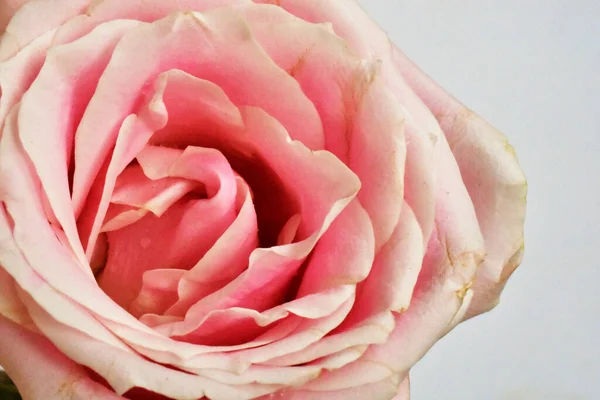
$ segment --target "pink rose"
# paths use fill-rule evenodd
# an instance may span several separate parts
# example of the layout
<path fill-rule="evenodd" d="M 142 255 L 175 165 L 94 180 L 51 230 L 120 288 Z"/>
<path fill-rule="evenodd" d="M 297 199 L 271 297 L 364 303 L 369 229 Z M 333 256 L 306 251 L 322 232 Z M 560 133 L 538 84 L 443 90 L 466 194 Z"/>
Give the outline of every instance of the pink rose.
<path fill-rule="evenodd" d="M 120 398 L 225 399 L 408 399 L 408 371 L 439 338 L 463 320 L 494 308 L 504 284 L 522 257 L 526 183 L 507 139 L 433 83 L 396 48 L 354 0 L 30 0 L 13 16 L 0 42 L 0 338 L 0 361 L 26 399 L 116 399 Z M 20 2 L 3 2 L 0 14 L 6 21 Z"/>

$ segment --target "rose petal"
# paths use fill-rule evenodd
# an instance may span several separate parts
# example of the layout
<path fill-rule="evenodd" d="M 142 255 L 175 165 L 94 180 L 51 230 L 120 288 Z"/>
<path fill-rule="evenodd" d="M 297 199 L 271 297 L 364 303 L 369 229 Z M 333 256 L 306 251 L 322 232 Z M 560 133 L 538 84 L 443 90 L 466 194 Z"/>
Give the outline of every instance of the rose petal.
<path fill-rule="evenodd" d="M 154 328 L 159 332 L 172 336 L 177 335 L 178 339 L 190 342 L 200 342 L 206 344 L 237 343 L 243 343 L 242 336 L 246 340 L 254 338 L 266 329 L 260 329 L 283 319 L 292 314 L 304 318 L 313 319 L 322 318 L 333 313 L 347 300 L 354 295 L 354 286 L 346 285 L 331 289 L 327 291 L 303 297 L 272 308 L 263 312 L 258 312 L 254 310 L 245 308 L 231 308 L 223 310 L 216 310 L 209 313 L 201 319 L 190 310 L 183 321 Z M 212 343 L 206 343 L 212 339 Z"/>
<path fill-rule="evenodd" d="M 46 53 L 52 42 L 55 31 L 51 31 L 46 34 L 39 37 L 29 45 L 24 47 L 23 50 L 10 59 L 0 62 L 0 87 L 1 91 L 0 102 L 0 126 L 2 126 L 5 119 L 10 111 L 20 100 L 22 96 L 29 87 L 39 72 L 46 57 Z"/>
<path fill-rule="evenodd" d="M 83 12 L 91 0 L 74 0 L 66 3 L 61 0 L 28 0 L 13 17 L 6 28 L 5 32 L 0 41 L 0 61 L 4 61 L 15 54 L 25 46 L 41 35 L 56 28 L 69 19 Z"/>
<path fill-rule="evenodd" d="M 14 279 L 0 266 L 0 316 L 3 316 L 20 325 L 24 325 L 30 322 L 27 311 L 18 297 Z"/>
<path fill-rule="evenodd" d="M 80 400 L 115 400 L 123 398 L 90 378 L 85 370 L 55 348 L 47 339 L 20 326 L 0 315 L 0 335 L 6 343 L 10 343 L 10 346 L 0 346 L 0 364 L 7 372 L 18 388 L 21 396 L 28 399 L 39 399 L 51 397 L 58 400 L 63 399 Z"/>
<path fill-rule="evenodd" d="M 398 390 L 398 395 L 391 400 L 410 400 L 410 379 L 408 375 L 402 382 Z"/>
<path fill-rule="evenodd" d="M 285 400 L 362 400 L 366 399 L 379 400 L 387 400 L 393 397 L 398 391 L 400 378 L 397 376 L 390 376 L 384 380 L 355 387 L 332 391 L 314 391 L 304 390 L 302 387 L 297 389 L 287 389 L 276 393 L 275 398 Z M 257 400 L 267 400 L 273 397 L 264 396 Z"/>
<path fill-rule="evenodd" d="M 161 71 L 178 68 L 214 82 L 224 89 L 235 103 L 259 105 L 285 124 L 293 136 L 318 149 L 322 138 L 321 123 L 313 104 L 305 97 L 297 83 L 271 61 L 252 38 L 246 23 L 227 8 L 223 8 L 204 13 L 178 13 L 152 24 L 144 25 L 125 37 L 117 47 L 88 107 L 76 134 L 75 157 L 77 167 L 74 178 L 73 199 L 76 210 L 80 209 L 93 181 L 110 149 L 117 139 L 119 127 L 126 116 L 133 108 L 146 82 L 152 82 Z M 96 135 L 100 131 L 107 135 Z M 247 83 L 240 85 L 240 80 Z"/>
<path fill-rule="evenodd" d="M 328 289 L 337 285 L 355 284 L 364 280 L 369 274 L 372 268 L 374 257 L 374 237 L 372 224 L 367 213 L 355 198 L 335 220 L 321 238 L 312 252 L 298 290 L 298 297 Z"/>
<path fill-rule="evenodd" d="M 406 372 L 426 353 L 435 342 L 459 322 L 455 316 L 463 314 L 470 301 L 471 293 L 469 289 L 484 255 L 483 240 L 473 208 L 451 152 L 445 141 L 442 137 L 442 155 L 440 173 L 437 184 L 438 188 L 436 215 L 436 228 L 430 240 L 425 258 L 409 308 L 401 314 L 396 315 L 396 327 L 386 343 L 379 345 L 371 346 L 363 358 L 366 360 L 383 361 L 395 371 Z"/>
<path fill-rule="evenodd" d="M 116 21 L 102 25 L 88 35 L 72 43 L 55 47 L 50 51 L 38 76 L 22 99 L 19 117 L 19 134 L 25 150 L 33 164 L 57 221 L 64 231 L 72 249 L 85 267 L 85 258 L 75 223 L 70 197 L 68 175 L 74 131 L 94 90 L 95 83 L 106 66 L 116 44 L 126 32 L 136 26 L 137 22 L 127 21 Z M 39 103 L 47 98 L 56 98 L 62 101 L 48 101 L 42 108 Z"/>
<path fill-rule="evenodd" d="M 156 269 L 145 271 L 142 277 L 142 284 L 139 293 L 130 307 L 130 312 L 135 316 L 142 316 L 147 313 L 153 313 L 162 314 L 173 304 L 178 300 L 177 292 L 173 290 L 177 285 L 186 271 L 182 269 Z"/>
<path fill-rule="evenodd" d="M 323 357 L 334 355 L 344 351 L 349 348 L 366 345 L 385 343 L 389 335 L 394 330 L 394 318 L 391 313 L 382 313 L 365 319 L 356 324 L 350 329 L 346 329 L 342 331 L 337 330 L 304 348 L 284 355 L 269 359 L 265 364 L 279 366 L 303 364 L 317 361 Z"/>
<path fill-rule="evenodd" d="M 142 288 L 142 277 L 144 272 L 154 269 L 176 268 L 186 270 L 195 265 L 235 219 L 236 184 L 233 172 L 222 154 L 216 150 L 190 147 L 184 151 L 179 151 L 180 155 L 168 169 L 171 177 L 198 181 L 204 183 L 210 199 L 183 199 L 174 205 L 162 216 L 147 215 L 136 223 L 115 231 L 108 232 L 109 251 L 107 264 L 99 280 L 100 287 L 119 304 L 127 309 Z M 160 157 L 160 148 L 154 148 L 152 153 L 144 151 L 137 157 L 145 163 L 159 165 L 163 162 Z"/>
<path fill-rule="evenodd" d="M 307 95 L 315 104 L 323 121 L 327 150 L 331 151 L 349 166 L 359 177 L 363 185 L 358 197 L 373 221 L 377 251 L 388 240 L 398 220 L 400 210 L 396 200 L 403 197 L 404 185 L 404 168 L 406 149 L 403 132 L 404 113 L 382 79 L 379 63 L 366 63 L 355 56 L 341 39 L 326 27 L 307 23 L 277 7 L 253 5 L 239 8 L 249 20 L 252 31 L 267 52 L 281 68 L 286 69 L 300 84 Z M 375 131 L 378 137 L 374 141 Z"/>
<path fill-rule="evenodd" d="M 252 205 L 251 193 L 247 185 L 238 178 L 238 205 L 243 201 L 239 208 L 237 218 L 227 229 L 196 265 L 184 274 L 178 284 L 174 289 L 178 295 L 178 301 L 166 311 L 166 315 L 184 315 L 193 304 L 207 295 L 221 288 L 247 268 L 251 253 L 258 245 L 258 231 L 256 214 Z"/>
<path fill-rule="evenodd" d="M 115 230 L 131 224 L 140 219 L 149 212 L 158 217 L 162 216 L 171 206 L 200 185 L 193 181 L 176 178 L 165 178 L 157 180 L 152 180 L 145 175 L 138 163 L 127 168 L 117 179 L 109 208 L 101 231 Z"/>
<path fill-rule="evenodd" d="M 261 110 L 245 107 L 242 111 L 247 131 L 247 139 L 252 147 L 281 178 L 283 182 L 295 182 L 293 189 L 297 197 L 303 220 L 301 233 L 305 239 L 291 245 L 274 247 L 270 249 L 257 249 L 252 253 L 248 270 L 222 289 L 199 301 L 190 310 L 197 318 L 201 318 L 212 310 L 241 306 L 259 310 L 275 305 L 281 298 L 283 290 L 323 233 L 356 193 L 358 182 L 353 174 L 342 164 L 328 152 L 311 152 L 299 142 L 291 142 L 283 127 Z"/>
<path fill-rule="evenodd" d="M 469 318 L 490 310 L 498 303 L 500 293 L 508 278 L 520 263 L 523 251 L 523 227 L 526 201 L 527 185 L 513 150 L 504 136 L 471 111 L 461 104 L 436 84 L 422 72 L 396 48 L 394 54 L 395 65 L 436 116 L 447 138 L 475 207 L 486 245 L 486 258 L 478 274 L 478 278 L 473 288 L 475 296 L 467 317 Z"/>
<path fill-rule="evenodd" d="M 128 352 L 96 340 L 58 322 L 51 317 L 38 305 L 23 294 L 29 310 L 36 324 L 49 339 L 64 353 L 72 360 L 93 370 L 105 378 L 118 394 L 123 394 L 135 387 L 141 388 L 173 398 L 185 400 L 195 400 L 205 395 L 210 398 L 228 398 L 242 400 L 267 394 L 277 390 L 280 386 L 272 385 L 249 384 L 235 386 L 222 384 L 207 378 L 174 370 L 147 360 L 132 352 Z"/>

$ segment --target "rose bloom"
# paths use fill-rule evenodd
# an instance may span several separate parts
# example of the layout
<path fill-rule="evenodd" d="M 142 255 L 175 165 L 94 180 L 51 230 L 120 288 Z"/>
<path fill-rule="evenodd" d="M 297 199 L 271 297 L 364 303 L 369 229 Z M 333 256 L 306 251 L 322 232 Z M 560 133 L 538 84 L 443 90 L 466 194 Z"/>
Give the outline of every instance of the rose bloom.
<path fill-rule="evenodd" d="M 441 89 L 404 56 L 354 0 L 33 0 L 3 2 L 0 11 L 0 86 L 0 362 L 26 399 L 337 399 L 380 400 L 409 398 L 409 371 L 431 346 L 460 322 L 493 308 L 508 277 L 522 261 L 526 184 L 512 148 L 501 134 Z"/>

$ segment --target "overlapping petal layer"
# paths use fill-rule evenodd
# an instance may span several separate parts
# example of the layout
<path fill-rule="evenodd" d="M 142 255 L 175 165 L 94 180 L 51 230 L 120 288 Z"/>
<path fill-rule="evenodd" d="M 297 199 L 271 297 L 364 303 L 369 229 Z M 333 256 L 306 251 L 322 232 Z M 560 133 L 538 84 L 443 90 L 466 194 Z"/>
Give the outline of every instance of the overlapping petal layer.
<path fill-rule="evenodd" d="M 177 399 L 409 399 L 408 371 L 435 342 L 464 318 L 490 309 L 521 256 L 525 187 L 521 171 L 503 137 L 436 86 L 395 48 L 355 1 L 145 0 L 77 0 L 65 5 L 46 0 L 30 0 L 10 22 L 0 43 L 0 330 L 10 337 L 20 337 L 17 348 L 41 366 L 33 372 L 16 358 L 16 351 L 0 348 L 0 358 L 24 393 L 36 397 L 40 389 L 81 398 L 151 393 Z M 47 383 L 35 389 L 26 377 L 33 374 Z M 104 379 L 94 382 L 84 366 Z M 56 372 L 45 367 L 56 357 Z"/>

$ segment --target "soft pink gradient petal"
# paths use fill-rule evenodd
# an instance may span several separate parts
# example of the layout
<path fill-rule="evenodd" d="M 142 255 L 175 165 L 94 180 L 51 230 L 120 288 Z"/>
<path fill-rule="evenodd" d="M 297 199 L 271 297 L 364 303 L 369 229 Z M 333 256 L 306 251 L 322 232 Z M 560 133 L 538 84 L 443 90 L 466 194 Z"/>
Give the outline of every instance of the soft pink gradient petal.
<path fill-rule="evenodd" d="M 396 315 L 396 327 L 386 343 L 370 347 L 364 358 L 365 360 L 384 361 L 390 368 L 400 373 L 407 372 L 434 344 L 460 321 L 469 304 L 472 294 L 470 288 L 478 267 L 483 259 L 484 253 L 483 240 L 471 202 L 447 143 L 443 139 L 440 174 L 438 178 L 438 193 L 436 213 L 436 228 L 429 242 L 426 255 L 410 305 L 406 311 Z"/>
<path fill-rule="evenodd" d="M 71 247 L 79 259 L 86 272 L 92 272 L 85 264 L 85 257 L 78 234 L 70 198 L 68 170 L 71 159 L 72 143 L 76 127 L 95 89 L 95 84 L 106 66 L 117 43 L 126 32 L 137 26 L 138 22 L 128 21 L 115 21 L 101 26 L 88 35 L 72 43 L 52 48 L 39 74 L 27 92 L 23 97 L 19 114 L 19 134 L 25 150 L 33 164 L 57 221 L 49 221 L 59 224 L 63 229 Z M 49 102 L 43 99 L 56 99 Z"/>
<path fill-rule="evenodd" d="M 377 382 L 365 384 L 360 386 L 331 391 L 312 391 L 306 390 L 302 387 L 295 389 L 285 389 L 272 396 L 264 396 L 256 400 L 268 400 L 272 398 L 284 400 L 363 400 L 367 399 L 372 400 L 390 400 L 398 393 L 399 383 L 399 376 L 390 376 L 387 378 Z M 408 398 L 400 398 L 403 400 L 408 400 Z"/>
<path fill-rule="evenodd" d="M 152 82 L 161 71 L 176 68 L 182 69 L 194 75 L 214 82 L 224 89 L 235 104 L 259 105 L 281 121 L 288 129 L 293 138 L 301 139 L 311 148 L 318 149 L 322 139 L 321 123 L 313 104 L 305 97 L 297 83 L 267 57 L 252 37 L 246 22 L 226 7 L 203 13 L 178 13 L 152 24 L 148 24 L 127 35 L 117 47 L 77 130 L 75 145 L 75 161 L 77 166 L 74 177 L 73 198 L 76 210 L 80 209 L 95 177 L 118 136 L 118 130 L 126 116 L 133 110 L 143 88 L 148 82 Z M 96 132 L 107 132 L 98 136 Z M 240 80 L 247 84 L 240 85 Z"/>
<path fill-rule="evenodd" d="M 24 306 L 20 300 L 17 293 L 14 279 L 0 266 L 0 315 L 13 321 L 20 325 L 23 325 L 29 322 L 29 316 Z"/>
<path fill-rule="evenodd" d="M 402 382 L 398 390 L 398 394 L 391 400 L 410 400 L 410 378 L 408 375 Z"/>
<path fill-rule="evenodd" d="M 252 251 L 258 246 L 258 231 L 256 213 L 252 205 L 252 199 L 249 187 L 238 177 L 238 211 L 236 219 L 227 229 L 196 265 L 189 270 L 185 272 L 178 284 L 173 290 L 178 294 L 177 302 L 166 311 L 166 315 L 178 315 L 182 316 L 188 311 L 189 307 L 207 295 L 221 288 L 247 268 Z"/>
<path fill-rule="evenodd" d="M 142 103 L 135 114 L 131 114 L 124 120 L 119 132 L 112 155 L 108 160 L 102 160 L 104 167 L 101 176 L 96 177 L 88 176 L 92 179 L 97 178 L 94 182 L 95 188 L 78 220 L 78 228 L 86 249 L 86 253 L 90 259 L 94 252 L 99 235 L 110 204 L 110 199 L 118 177 L 143 148 L 147 145 L 148 141 L 155 132 L 166 125 L 168 116 L 163 99 L 163 95 L 167 82 L 166 76 L 162 75 L 154 83 L 154 90 L 141 97 Z M 77 158 L 75 155 L 75 175 L 78 170 Z M 78 209 L 77 203 L 74 202 L 75 213 Z"/>
<path fill-rule="evenodd" d="M 234 174 L 224 156 L 218 150 L 189 147 L 184 151 L 179 150 L 180 156 L 172 162 L 169 158 L 167 168 L 171 178 L 182 178 L 203 183 L 210 197 L 206 199 L 183 199 L 174 205 L 162 216 L 148 215 L 133 224 L 115 231 L 108 232 L 109 251 L 107 264 L 99 280 L 100 287 L 118 303 L 127 309 L 142 287 L 142 275 L 148 270 L 173 268 L 185 270 L 192 268 L 213 245 L 235 219 L 236 182 Z M 137 158 L 145 160 L 141 163 L 156 166 L 163 164 L 161 148 L 152 148 L 139 153 Z"/>
<path fill-rule="evenodd" d="M 302 364 L 311 362 L 317 363 L 322 358 L 340 353 L 350 348 L 367 345 L 385 343 L 389 335 L 394 330 L 394 318 L 391 313 L 381 313 L 370 318 L 365 319 L 359 323 L 354 325 L 349 329 L 342 331 L 337 330 L 304 348 L 284 355 L 269 359 L 265 364 L 279 366 Z"/>
<path fill-rule="evenodd" d="M 244 108 L 242 113 L 247 131 L 247 139 L 255 152 L 259 153 L 272 170 L 277 171 L 283 182 L 295 182 L 294 186 L 289 188 L 297 199 L 302 217 L 302 234 L 305 239 L 289 245 L 255 250 L 250 257 L 250 264 L 248 270 L 222 289 L 206 297 L 189 309 L 199 318 L 214 310 L 240 306 L 260 310 L 276 305 L 285 294 L 284 290 L 304 260 L 312 250 L 318 240 L 337 216 L 356 194 L 359 187 L 359 182 L 351 171 L 328 152 L 312 152 L 299 142 L 292 142 L 281 125 L 261 110 L 253 108 Z"/>
<path fill-rule="evenodd" d="M 26 0 L 3 0 L 2 4 L 0 4 L 0 37 L 8 24 L 13 15 L 28 1 Z"/>
<path fill-rule="evenodd" d="M 29 0 L 18 11 L 13 17 L 0 40 L 0 61 L 4 61 L 15 54 L 20 50 L 41 35 L 58 27 L 71 18 L 84 12 L 91 0 L 74 0 L 66 2 L 62 0 Z M 16 0 L 7 0 L 14 3 Z"/>
<path fill-rule="evenodd" d="M 22 96 L 29 87 L 39 72 L 45 59 L 47 51 L 53 41 L 54 31 L 51 31 L 38 38 L 13 57 L 7 60 L 0 62 L 0 89 L 2 90 L 0 98 L 0 127 L 2 126 L 6 117 L 12 108 L 20 101 Z"/>
<path fill-rule="evenodd" d="M 182 269 L 155 269 L 151 270 L 146 270 L 143 274 L 141 288 L 135 299 L 129 308 L 132 315 L 140 317 L 145 314 L 150 313 L 162 314 L 178 300 L 177 291 L 172 288 L 176 288 L 179 282 L 186 271 Z"/>
<path fill-rule="evenodd" d="M 477 280 L 473 287 L 474 297 L 467 315 L 468 318 L 490 310 L 498 303 L 500 294 L 508 278 L 521 262 L 523 251 L 523 229 L 525 214 L 527 184 L 513 149 L 504 136 L 442 89 L 421 71 L 396 48 L 394 54 L 395 65 L 405 78 L 436 116 L 449 142 L 474 205 L 486 244 L 486 258 L 479 271 Z"/>
<path fill-rule="evenodd" d="M 118 394 L 123 394 L 135 387 L 141 388 L 176 399 L 187 400 L 195 400 L 204 396 L 211 398 L 226 398 L 243 400 L 260 396 L 277 390 L 280 386 L 274 385 L 264 385 L 253 383 L 242 385 L 228 385 L 200 376 L 181 372 L 146 360 L 136 353 L 125 351 L 92 338 L 56 321 L 38 305 L 23 294 L 25 301 L 34 321 L 44 334 L 48 338 L 65 354 L 74 361 L 90 368 L 105 378 Z"/>
<path fill-rule="evenodd" d="M 345 301 L 354 296 L 354 287 L 349 285 L 340 287 L 291 301 L 262 312 L 244 308 L 231 308 L 213 311 L 209 313 L 201 319 L 197 318 L 191 309 L 184 321 L 154 327 L 157 331 L 168 335 L 205 344 L 240 343 L 254 338 L 267 331 L 266 327 L 276 322 L 286 318 L 291 314 L 304 318 L 313 319 L 326 317 L 336 311 Z"/>
<path fill-rule="evenodd" d="M 335 220 L 316 245 L 307 264 L 298 291 L 298 297 L 314 293 L 342 284 L 355 284 L 364 280 L 371 271 L 375 254 L 374 247 L 374 237 L 372 224 L 366 212 L 362 207 L 357 199 L 354 199 Z"/>
<path fill-rule="evenodd" d="M 326 148 L 347 164 L 360 177 L 363 187 L 358 197 L 373 221 L 377 251 L 388 240 L 398 220 L 400 210 L 397 201 L 403 197 L 404 187 L 404 166 L 406 155 L 406 148 L 403 129 L 404 113 L 393 94 L 388 89 L 380 71 L 381 67 L 377 62 L 369 63 L 356 57 L 343 40 L 331 32 L 330 28 L 305 22 L 277 7 L 255 5 L 240 8 L 248 18 L 253 33 L 261 44 L 278 65 L 289 72 L 300 84 L 307 95 L 318 109 L 324 124 Z"/>
<path fill-rule="evenodd" d="M 201 183 L 179 178 L 166 178 L 155 180 L 148 178 L 138 164 L 134 164 L 125 169 L 117 179 L 111 199 L 111 204 L 107 212 L 102 231 L 107 231 L 119 229 L 131 224 L 140 219 L 147 214 L 151 213 L 158 217 L 162 216 L 168 209 L 187 194 L 202 187 Z"/>
<path fill-rule="evenodd" d="M 58 400 L 112 400 L 125 399 L 111 390 L 92 380 L 84 369 L 59 351 L 49 340 L 20 326 L 0 315 L 0 336 L 6 345 L 0 346 L 0 363 L 19 389 L 20 395 L 26 399 L 43 399 L 50 398 Z"/>
<path fill-rule="evenodd" d="M 433 230 L 435 187 L 437 164 L 437 154 L 436 145 L 442 133 L 438 123 L 428 109 L 393 66 L 392 55 L 392 46 L 386 33 L 373 21 L 356 0 L 281 0 L 274 4 L 307 21 L 331 25 L 336 34 L 343 38 L 350 49 L 362 59 L 380 63 L 382 74 L 386 83 L 402 106 L 404 119 L 404 133 L 406 137 L 406 168 L 404 176 L 404 197 L 413 210 L 421 226 L 425 245 Z M 344 132 L 344 120 L 335 114 L 329 118 L 323 118 L 326 132 L 328 123 L 333 123 L 333 132 Z M 343 145 L 343 141 L 338 140 L 333 149 Z M 331 141 L 336 136 L 327 133 L 326 138 Z M 309 83 L 316 74 L 307 74 Z M 338 63 L 333 73 L 337 73 L 341 67 Z M 261 3 L 274 3 L 271 0 L 260 0 Z M 387 229 L 390 234 L 394 225 L 390 224 Z M 336 95 L 334 90 L 329 90 L 328 95 Z M 324 111 L 332 113 L 325 105 Z M 340 122 L 334 123 L 336 117 Z"/>

